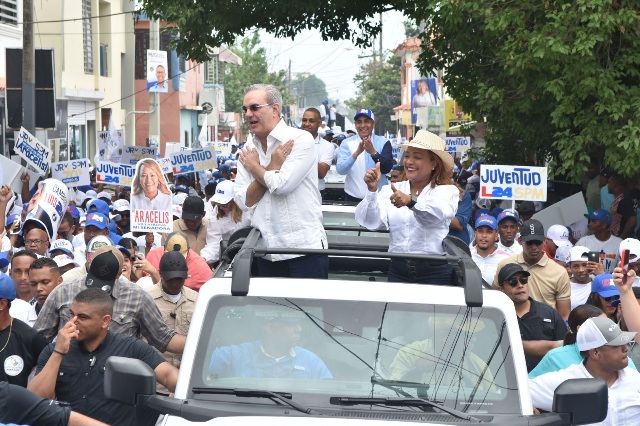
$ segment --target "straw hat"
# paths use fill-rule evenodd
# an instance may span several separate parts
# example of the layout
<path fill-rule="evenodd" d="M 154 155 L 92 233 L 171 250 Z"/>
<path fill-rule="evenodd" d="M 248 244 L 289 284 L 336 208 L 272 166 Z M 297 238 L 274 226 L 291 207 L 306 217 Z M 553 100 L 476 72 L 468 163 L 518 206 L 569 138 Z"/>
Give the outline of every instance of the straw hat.
<path fill-rule="evenodd" d="M 425 130 L 419 130 L 410 142 L 402 145 L 405 151 L 407 147 L 413 147 L 428 150 L 440 157 L 444 164 L 445 168 L 449 171 L 453 170 L 454 162 L 453 157 L 445 151 L 445 141 L 437 135 Z"/>

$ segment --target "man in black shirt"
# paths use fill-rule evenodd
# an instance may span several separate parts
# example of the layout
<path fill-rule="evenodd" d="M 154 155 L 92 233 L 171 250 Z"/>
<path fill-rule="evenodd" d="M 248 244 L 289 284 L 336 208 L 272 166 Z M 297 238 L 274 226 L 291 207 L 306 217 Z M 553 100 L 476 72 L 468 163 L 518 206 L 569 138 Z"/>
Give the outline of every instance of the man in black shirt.
<path fill-rule="evenodd" d="M 105 424 L 71 410 L 68 404 L 58 404 L 58 402 L 45 399 L 37 396 L 25 389 L 19 386 L 0 381 L 0 423 L 25 424 L 32 426 L 106 426 Z"/>
<path fill-rule="evenodd" d="M 530 273 L 526 271 L 517 263 L 510 263 L 503 266 L 498 275 L 499 289 L 513 301 L 517 315 L 528 371 L 533 370 L 548 351 L 559 346 L 558 341 L 564 338 L 567 331 L 567 326 L 558 312 L 548 305 L 535 301 L 530 297 L 527 284 Z"/>
<path fill-rule="evenodd" d="M 103 390 L 105 363 L 110 356 L 122 356 L 141 360 L 148 364 L 156 373 L 157 381 L 173 392 L 177 381 L 178 370 L 159 355 L 146 343 L 136 338 L 119 333 L 110 332 L 109 327 L 113 310 L 113 300 L 110 294 L 99 288 L 89 288 L 77 294 L 71 306 L 71 319 L 58 333 L 56 342 L 50 344 L 43 351 L 38 361 L 37 374 L 29 384 L 29 390 L 42 397 L 68 402 L 74 410 L 109 424 L 123 426 L 142 424 L 136 422 L 135 408 L 105 398 Z M 155 423 L 155 419 L 150 418 L 145 420 Z"/>
<path fill-rule="evenodd" d="M 29 326 L 21 321 L 11 317 L 9 310 L 12 302 L 17 296 L 16 288 L 12 279 L 4 273 L 0 273 L 0 380 L 26 388 L 28 376 L 36 365 L 39 356 L 42 350 L 47 344 L 46 340 Z"/>

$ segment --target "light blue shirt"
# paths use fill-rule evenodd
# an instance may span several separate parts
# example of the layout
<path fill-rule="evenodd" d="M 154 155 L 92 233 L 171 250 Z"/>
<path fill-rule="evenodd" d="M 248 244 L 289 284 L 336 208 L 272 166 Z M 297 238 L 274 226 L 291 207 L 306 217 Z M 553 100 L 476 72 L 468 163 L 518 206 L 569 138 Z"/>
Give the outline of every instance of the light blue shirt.
<path fill-rule="evenodd" d="M 234 345 L 217 348 L 213 353 L 209 369 L 209 373 L 216 379 L 230 377 L 255 377 L 278 378 L 307 379 L 329 379 L 333 377 L 322 360 L 312 352 L 298 346 L 291 348 L 288 354 L 278 359 L 269 356 L 264 350 L 260 341 L 256 341 L 238 345 Z"/>
<path fill-rule="evenodd" d="M 541 375 L 551 372 L 562 370 L 574 364 L 579 364 L 583 361 L 576 343 L 555 348 L 548 352 L 533 370 L 529 374 L 529 379 L 533 379 Z M 629 357 L 629 366 L 635 370 L 637 369 L 632 359 Z"/>

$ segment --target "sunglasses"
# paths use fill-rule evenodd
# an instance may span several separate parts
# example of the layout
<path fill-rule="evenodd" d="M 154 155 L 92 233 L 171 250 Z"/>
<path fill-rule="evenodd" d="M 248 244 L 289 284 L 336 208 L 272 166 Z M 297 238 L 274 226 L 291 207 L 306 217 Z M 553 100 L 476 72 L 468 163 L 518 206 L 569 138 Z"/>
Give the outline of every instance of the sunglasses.
<path fill-rule="evenodd" d="M 254 104 L 247 106 L 242 106 L 242 112 L 246 114 L 248 110 L 255 112 L 259 110 L 261 108 L 265 106 L 270 106 L 274 104 L 268 103 L 266 104 Z"/>
<path fill-rule="evenodd" d="M 537 240 L 526 241 L 526 245 L 530 246 L 534 245 L 538 245 L 538 246 L 543 244 L 543 241 Z"/>
<path fill-rule="evenodd" d="M 603 297 L 601 296 L 605 301 L 610 302 L 615 301 L 620 299 L 620 296 L 618 295 L 613 295 L 615 296 Z"/>
<path fill-rule="evenodd" d="M 528 276 L 523 276 L 519 277 L 516 277 L 511 279 L 505 282 L 508 284 L 512 287 L 516 287 L 518 285 L 518 281 L 519 282 L 524 285 L 526 285 L 528 282 Z"/>

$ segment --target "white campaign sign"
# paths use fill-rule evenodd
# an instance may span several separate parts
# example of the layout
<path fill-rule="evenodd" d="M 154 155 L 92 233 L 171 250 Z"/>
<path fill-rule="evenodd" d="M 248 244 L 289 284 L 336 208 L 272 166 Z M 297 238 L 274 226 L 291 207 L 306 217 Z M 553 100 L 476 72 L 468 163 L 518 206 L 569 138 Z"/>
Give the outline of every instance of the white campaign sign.
<path fill-rule="evenodd" d="M 483 164 L 480 168 L 480 197 L 486 199 L 513 200 L 546 201 L 547 197 L 547 179 L 548 177 L 547 168 L 541 167 L 516 166 L 500 165 L 487 165 Z"/>

